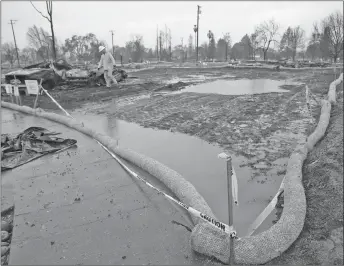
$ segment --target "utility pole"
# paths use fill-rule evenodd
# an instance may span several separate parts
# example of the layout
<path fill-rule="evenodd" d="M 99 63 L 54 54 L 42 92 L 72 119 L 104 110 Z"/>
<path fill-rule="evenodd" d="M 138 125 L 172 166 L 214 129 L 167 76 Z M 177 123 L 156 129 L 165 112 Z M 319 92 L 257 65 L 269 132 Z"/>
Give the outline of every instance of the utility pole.
<path fill-rule="evenodd" d="M 165 48 L 167 52 L 168 49 L 168 35 L 167 26 L 165 23 L 165 43 L 166 41 Z"/>
<path fill-rule="evenodd" d="M 157 61 L 160 61 L 159 56 L 159 38 L 158 29 L 158 25 L 157 27 L 157 41 L 156 39 L 157 43 Z"/>
<path fill-rule="evenodd" d="M 169 49 L 170 57 L 170 61 L 172 61 L 172 41 L 171 43 L 172 39 L 171 35 L 171 31 L 169 28 Z"/>
<path fill-rule="evenodd" d="M 183 38 L 181 38 L 181 53 L 180 51 L 181 55 L 181 62 L 185 61 L 184 60 L 184 51 L 183 42 Z"/>
<path fill-rule="evenodd" d="M 162 57 L 161 59 L 162 45 L 162 36 L 160 31 L 159 40 L 159 44 L 160 48 L 159 46 L 160 49 L 159 54 L 160 56 L 159 57 L 161 61 Z"/>
<path fill-rule="evenodd" d="M 196 50 L 196 64 L 198 61 L 198 53 L 199 37 L 199 15 L 201 12 L 200 7 L 201 6 L 197 5 L 197 35 Z"/>
<path fill-rule="evenodd" d="M 195 24 L 193 29 L 195 33 L 195 52 L 197 55 L 197 27 Z M 196 60 L 196 65 L 197 63 L 197 58 Z"/>
<path fill-rule="evenodd" d="M 111 32 L 112 38 L 112 53 L 114 58 L 115 58 L 114 45 L 113 41 L 114 31 L 113 30 L 109 31 Z"/>
<path fill-rule="evenodd" d="M 14 41 L 16 52 L 17 59 L 18 63 L 19 68 L 20 67 L 20 63 L 19 58 L 18 49 L 17 47 L 15 35 L 13 25 L 15 21 L 18 21 L 16 20 L 10 20 L 10 23 L 8 24 L 11 24 L 13 35 Z"/>

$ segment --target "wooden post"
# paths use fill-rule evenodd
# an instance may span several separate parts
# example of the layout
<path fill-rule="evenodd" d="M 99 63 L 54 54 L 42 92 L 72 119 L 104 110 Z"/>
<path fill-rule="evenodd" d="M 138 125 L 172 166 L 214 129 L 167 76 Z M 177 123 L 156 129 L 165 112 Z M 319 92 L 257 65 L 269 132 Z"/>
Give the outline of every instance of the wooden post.
<path fill-rule="evenodd" d="M 228 205 L 229 224 L 228 224 L 231 228 L 233 225 L 233 204 L 232 185 L 232 159 L 229 155 L 227 158 L 227 177 Z M 231 235 L 229 236 L 230 252 L 229 265 L 234 265 L 234 244 L 233 237 Z"/>
<path fill-rule="evenodd" d="M 43 80 L 41 78 L 40 83 L 38 86 L 38 90 L 35 100 L 34 105 L 34 109 L 36 109 L 38 101 L 39 95 L 41 93 L 41 89 L 42 83 Z"/>

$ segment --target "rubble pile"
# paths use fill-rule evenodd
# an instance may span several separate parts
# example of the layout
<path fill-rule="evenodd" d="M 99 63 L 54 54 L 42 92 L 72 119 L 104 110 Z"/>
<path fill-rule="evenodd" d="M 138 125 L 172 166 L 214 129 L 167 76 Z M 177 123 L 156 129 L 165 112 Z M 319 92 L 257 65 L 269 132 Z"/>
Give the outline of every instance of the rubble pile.
<path fill-rule="evenodd" d="M 68 89 L 73 89 L 77 87 L 94 86 L 101 86 L 105 85 L 104 70 L 102 67 L 99 71 L 96 66 L 86 66 L 83 68 L 79 65 L 75 67 L 71 65 L 63 59 L 59 59 L 54 62 L 43 62 L 36 64 L 8 73 L 4 76 L 6 84 L 11 84 L 12 80 L 18 79 L 23 86 L 26 80 L 36 80 L 40 82 L 42 79 L 42 85 L 45 89 L 50 90 L 54 88 L 60 89 L 63 88 L 68 87 Z M 124 80 L 129 76 L 123 69 L 114 68 L 113 75 L 119 83 Z"/>

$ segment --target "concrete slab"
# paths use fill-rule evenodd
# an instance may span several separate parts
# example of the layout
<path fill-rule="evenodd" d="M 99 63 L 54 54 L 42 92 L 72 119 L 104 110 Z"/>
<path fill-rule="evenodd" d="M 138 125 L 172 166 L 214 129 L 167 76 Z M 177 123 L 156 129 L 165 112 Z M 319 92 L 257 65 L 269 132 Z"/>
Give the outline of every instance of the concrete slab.
<path fill-rule="evenodd" d="M 123 264 L 127 265 L 140 264 L 202 264 L 203 260 L 191 251 L 189 244 L 189 234 L 184 227 L 173 224 L 173 220 L 191 227 L 190 218 L 185 212 L 163 197 L 133 178 L 93 140 L 82 134 L 66 127 L 40 118 L 28 116 L 2 108 L 2 133 L 17 133 L 31 126 L 39 126 L 62 133 L 60 137 L 78 140 L 77 148 L 46 156 L 2 174 L 2 188 L 7 187 L 7 194 L 12 194 L 15 205 L 14 226 L 9 264 L 59 265 L 72 264 L 100 264 L 104 265 Z M 158 187 L 170 193 L 159 181 L 136 167 L 130 166 Z"/>

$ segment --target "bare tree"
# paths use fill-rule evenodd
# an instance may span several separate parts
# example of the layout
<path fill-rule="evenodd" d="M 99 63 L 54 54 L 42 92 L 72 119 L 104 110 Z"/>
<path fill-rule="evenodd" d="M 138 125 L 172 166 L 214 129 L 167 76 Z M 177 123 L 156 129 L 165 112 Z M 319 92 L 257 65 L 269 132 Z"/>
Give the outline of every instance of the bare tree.
<path fill-rule="evenodd" d="M 292 29 L 290 28 L 292 27 L 288 27 L 283 34 L 281 39 L 279 43 L 279 51 L 281 56 L 286 58 L 289 59 L 289 55 L 291 58 L 293 53 L 292 51 L 291 36 Z"/>
<path fill-rule="evenodd" d="M 169 29 L 169 41 L 168 39 L 169 43 L 169 58 L 171 62 L 172 60 L 172 40 L 171 29 Z"/>
<path fill-rule="evenodd" d="M 49 53 L 51 48 L 52 48 L 52 41 L 49 37 L 47 32 L 42 28 L 38 28 L 38 27 L 34 25 L 34 26 L 29 28 L 27 34 L 27 38 L 29 43 L 31 47 L 35 49 L 37 54 L 44 60 L 49 57 Z"/>
<path fill-rule="evenodd" d="M 165 25 L 165 35 L 164 33 L 165 41 L 164 39 L 165 43 L 165 50 L 167 51 L 168 50 L 169 36 L 168 28 L 166 24 Z"/>
<path fill-rule="evenodd" d="M 192 34 L 190 34 L 188 40 L 188 50 L 189 58 L 193 53 L 193 38 Z"/>
<path fill-rule="evenodd" d="M 280 50 L 286 52 L 290 51 L 290 53 L 292 56 L 293 61 L 295 61 L 295 57 L 297 52 L 297 49 L 302 48 L 304 48 L 305 44 L 305 31 L 299 26 L 293 28 L 289 27 L 287 29 L 283 35 L 282 39 L 280 43 Z"/>
<path fill-rule="evenodd" d="M 139 62 L 140 60 L 142 61 L 144 56 L 145 50 L 146 50 L 143 43 L 143 37 L 140 35 L 133 35 L 132 38 L 132 40 L 127 42 L 126 45 L 126 49 L 128 52 L 130 57 L 131 57 L 134 62 Z"/>
<path fill-rule="evenodd" d="M 23 60 L 25 67 L 30 59 L 31 55 L 31 53 L 30 48 L 26 48 L 22 49 L 20 56 L 22 62 Z"/>
<path fill-rule="evenodd" d="M 264 56 L 264 60 L 268 59 L 267 58 L 267 52 L 270 46 L 271 42 L 277 42 L 276 38 L 278 34 L 279 29 L 279 25 L 274 19 L 270 19 L 272 20 L 262 22 L 261 24 L 256 27 L 256 31 L 258 35 L 257 38 L 257 42 L 258 40 L 261 49 L 262 49 Z"/>
<path fill-rule="evenodd" d="M 329 47 L 330 47 L 328 36 L 326 36 L 322 33 L 321 32 L 320 27 L 319 27 L 317 22 L 316 22 L 314 23 L 313 24 L 313 29 L 309 44 L 307 49 L 312 58 L 312 60 L 315 58 L 320 58 L 325 59 L 330 57 L 330 51 Z"/>
<path fill-rule="evenodd" d="M 5 43 L 2 45 L 1 54 L 2 52 L 2 57 L 4 60 L 9 62 L 11 66 L 12 67 L 15 60 L 16 54 L 16 50 L 13 44 L 14 43 Z"/>
<path fill-rule="evenodd" d="M 336 62 L 340 54 L 343 49 L 343 14 L 338 11 L 331 14 L 327 17 L 321 22 L 322 32 L 329 45 L 329 52 L 331 57 L 333 58 L 334 62 Z"/>
<path fill-rule="evenodd" d="M 41 16 L 45 18 L 49 21 L 51 30 L 52 38 L 52 45 L 53 55 L 53 59 L 56 60 L 56 51 L 55 40 L 55 36 L 53 24 L 53 8 L 52 1 L 46 1 L 46 7 L 48 15 L 48 16 L 45 15 L 35 7 L 31 1 L 30 2 L 35 9 Z"/>
<path fill-rule="evenodd" d="M 162 60 L 163 56 L 163 50 L 165 49 L 163 49 L 165 45 L 165 35 L 164 31 L 160 30 L 159 37 L 159 50 L 160 60 Z"/>
<path fill-rule="evenodd" d="M 25 59 L 28 63 L 32 63 L 36 62 L 37 52 L 34 48 L 28 47 L 24 47 L 26 48 L 22 49 L 21 53 L 24 59 L 25 62 Z"/>
<path fill-rule="evenodd" d="M 305 47 L 305 32 L 300 26 L 296 26 L 298 27 L 292 28 L 291 33 L 290 40 L 292 48 L 293 54 L 293 61 L 295 61 L 295 57 L 297 52 L 297 48 L 302 49 Z"/>
<path fill-rule="evenodd" d="M 252 55 L 252 59 L 255 60 L 256 58 L 256 53 L 258 49 L 258 45 L 259 43 L 257 39 L 258 35 L 258 34 L 259 33 L 255 32 L 253 33 L 249 36 L 251 48 Z"/>
<path fill-rule="evenodd" d="M 43 43 L 41 34 L 41 30 L 35 25 L 34 26 L 29 28 L 27 34 L 27 38 L 30 46 L 38 50 L 39 48 L 43 46 Z"/>
<path fill-rule="evenodd" d="M 207 36 L 209 40 L 208 53 L 207 55 L 208 59 L 212 59 L 213 60 L 215 55 L 216 49 L 215 42 L 215 38 L 213 33 L 210 29 L 207 34 Z"/>
<path fill-rule="evenodd" d="M 229 50 L 230 50 L 232 43 L 231 37 L 229 32 L 228 32 L 224 34 L 223 38 L 226 44 L 225 59 L 227 62 L 228 58 Z"/>

